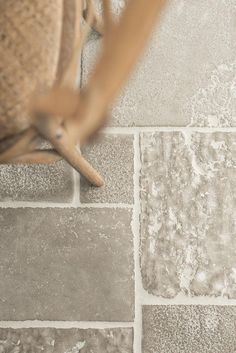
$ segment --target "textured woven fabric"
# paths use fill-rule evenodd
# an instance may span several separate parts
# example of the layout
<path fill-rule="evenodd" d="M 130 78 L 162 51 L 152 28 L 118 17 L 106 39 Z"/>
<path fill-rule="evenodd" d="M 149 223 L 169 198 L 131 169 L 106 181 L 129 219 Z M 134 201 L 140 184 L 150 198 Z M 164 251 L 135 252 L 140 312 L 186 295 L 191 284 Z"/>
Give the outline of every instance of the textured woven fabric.
<path fill-rule="evenodd" d="M 70 62 L 70 60 L 73 54 L 73 46 L 75 38 L 77 24 L 76 22 L 78 18 L 78 14 L 75 12 L 78 11 L 76 7 L 76 0 L 64 0 L 63 9 L 63 25 L 61 39 L 61 47 L 57 73 L 57 78 L 60 79 L 63 73 L 64 73 L 68 66 Z"/>
<path fill-rule="evenodd" d="M 53 84 L 57 72 L 60 53 L 63 21 L 63 0 L 0 0 L 0 109 L 0 139 L 13 135 L 25 129 L 29 126 L 29 118 L 27 112 L 27 104 L 32 93 L 42 88 L 49 87 Z"/>

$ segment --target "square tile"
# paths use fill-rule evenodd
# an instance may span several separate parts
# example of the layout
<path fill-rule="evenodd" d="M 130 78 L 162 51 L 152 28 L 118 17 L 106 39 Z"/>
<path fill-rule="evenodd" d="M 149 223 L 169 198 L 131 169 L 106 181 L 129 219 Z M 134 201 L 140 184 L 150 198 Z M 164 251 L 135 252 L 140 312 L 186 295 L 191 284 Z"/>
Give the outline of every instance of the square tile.
<path fill-rule="evenodd" d="M 236 38 L 235 23 L 236 9 L 235 2 L 231 0 L 222 1 L 206 0 L 193 1 L 189 0 L 169 0 L 165 10 L 162 15 L 161 21 L 154 33 L 152 39 L 135 72 L 131 77 L 129 82 L 116 103 L 112 113 L 112 119 L 109 124 L 115 126 L 185 126 L 189 124 L 193 126 L 236 126 L 236 88 L 235 84 L 236 70 Z M 92 36 L 90 40 L 85 46 L 83 53 L 83 81 L 85 82 L 89 72 L 93 66 L 100 46 L 98 37 Z"/>
<path fill-rule="evenodd" d="M 80 329 L 65 329 L 43 328 L 11 329 L 0 329 L 0 352 L 6 353 L 11 352 L 20 352 L 24 353 L 28 352 L 41 353 L 39 352 L 52 353 L 96 353 L 133 353 L 132 346 L 133 338 L 132 329 L 127 328 L 107 329 L 103 330 L 89 329 L 84 330 Z"/>
<path fill-rule="evenodd" d="M 228 306 L 143 306 L 143 353 L 231 353 L 236 352 L 236 338 L 235 334 L 236 320 L 236 307 Z"/>
<path fill-rule="evenodd" d="M 133 238 L 131 228 L 132 211 L 125 209 L 87 209 L 53 208 L 41 209 L 19 208 L 17 209 L 0 209 L 0 320 L 31 320 L 114 321 L 132 321 L 134 312 L 133 255 Z"/>
<path fill-rule="evenodd" d="M 141 173 L 141 267 L 144 288 L 151 294 L 171 298 L 181 292 L 191 296 L 195 295 L 224 296 L 231 298 L 236 298 L 236 212 L 236 184 L 235 179 L 236 157 L 236 134 L 220 132 L 214 133 L 187 132 L 167 132 L 145 133 L 141 135 L 142 168 Z"/>
<path fill-rule="evenodd" d="M 104 178 L 105 182 L 104 186 L 99 188 L 91 186 L 84 178 L 81 178 L 81 183 L 80 198 L 82 203 L 93 203 L 97 202 L 106 203 L 120 203 L 133 204 L 133 184 L 134 164 L 133 135 L 108 134 L 104 135 L 102 134 L 85 147 L 82 152 L 86 158 L 101 174 Z"/>
<path fill-rule="evenodd" d="M 23 201 L 46 202 L 53 202 L 64 203 L 71 202 L 73 198 L 74 187 L 73 182 L 73 170 L 65 161 L 60 161 L 55 163 L 47 165 L 41 165 L 37 164 L 31 165 L 0 165 L 0 201 Z"/>

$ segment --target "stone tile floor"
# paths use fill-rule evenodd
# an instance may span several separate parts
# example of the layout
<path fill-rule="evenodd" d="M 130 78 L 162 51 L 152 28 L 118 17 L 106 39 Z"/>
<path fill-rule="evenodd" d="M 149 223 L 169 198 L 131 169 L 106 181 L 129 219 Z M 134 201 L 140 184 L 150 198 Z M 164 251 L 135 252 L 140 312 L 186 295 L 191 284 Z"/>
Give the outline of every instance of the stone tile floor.
<path fill-rule="evenodd" d="M 76 353 L 80 352 L 87 353 L 102 353 L 106 352 L 115 353 L 132 353 L 132 348 L 133 336 L 131 328 L 126 329 L 122 328 L 112 329 L 82 329 L 64 329 L 46 328 L 14 329 L 0 329 L 0 346 L 1 352 L 7 352 L 11 353 L 22 352 L 28 352 L 41 353 L 39 352 L 50 353 L 54 352 L 61 353 Z"/>
<path fill-rule="evenodd" d="M 235 210 L 236 192 L 235 174 L 236 168 L 236 133 L 230 132 L 216 132 L 212 133 L 180 131 L 176 132 L 166 132 L 142 133 L 141 138 L 141 156 L 142 160 L 141 181 L 141 243 L 142 253 L 141 264 L 144 287 L 149 293 L 172 298 L 181 292 L 191 295 L 205 295 L 226 296 L 230 298 L 236 298 L 236 266 Z"/>
<path fill-rule="evenodd" d="M 140 66 L 113 109 L 109 125 L 96 140 L 82 151 L 106 178 L 106 185 L 100 189 L 93 188 L 63 162 L 50 166 L 0 166 L 0 353 L 26 353 L 30 352 L 75 353 L 236 353 L 235 327 L 236 323 L 236 189 L 235 175 L 236 163 L 236 131 L 235 124 L 236 110 L 235 77 L 236 40 L 234 27 L 236 7 L 234 0 L 215 1 L 211 0 L 169 0 L 159 29 L 155 34 Z M 99 38 L 93 34 L 83 52 L 82 78 L 84 83 L 94 59 L 93 55 L 99 46 Z M 124 5 L 124 1 L 113 0 L 118 13 Z"/>
<path fill-rule="evenodd" d="M 0 274 L 1 292 L 0 311 L 2 320 L 19 320 L 94 321 L 132 321 L 134 316 L 133 259 L 133 242 L 130 224 L 132 215 L 131 210 L 105 208 L 107 209 L 88 208 L 84 209 L 66 208 L 50 208 L 46 209 L 38 208 L 6 208 L 0 210 L 1 234 L 0 256 L 1 260 L 1 270 Z M 12 289 L 17 288 L 17 296 Z"/>
<path fill-rule="evenodd" d="M 206 306 L 202 305 L 188 306 L 143 306 L 143 330 L 144 334 L 143 345 L 143 353 L 194 353 L 198 352 L 211 353 L 233 353 L 236 349 L 236 338 L 235 334 L 236 320 L 236 308 L 227 306 Z"/>

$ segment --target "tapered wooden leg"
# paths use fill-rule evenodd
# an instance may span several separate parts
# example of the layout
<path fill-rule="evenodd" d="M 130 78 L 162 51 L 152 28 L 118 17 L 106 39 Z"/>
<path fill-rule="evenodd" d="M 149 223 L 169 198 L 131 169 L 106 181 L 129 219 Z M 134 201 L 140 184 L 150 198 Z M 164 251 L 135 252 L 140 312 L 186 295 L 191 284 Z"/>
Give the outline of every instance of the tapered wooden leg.
<path fill-rule="evenodd" d="M 99 174 L 80 153 L 71 137 L 69 136 L 67 131 L 56 120 L 40 114 L 35 121 L 35 125 L 41 135 L 49 141 L 53 146 L 59 155 L 63 157 L 69 164 L 79 172 L 93 185 L 99 187 L 104 184 L 103 178 Z"/>
<path fill-rule="evenodd" d="M 89 163 L 81 154 L 76 147 L 76 146 L 71 143 L 66 133 L 64 133 L 64 134 L 61 138 L 56 141 L 52 138 L 51 142 L 60 155 L 73 167 L 79 172 L 93 185 L 99 187 L 104 185 L 104 181 L 102 177 L 100 175 Z"/>
<path fill-rule="evenodd" d="M 5 163 L 12 159 L 28 152 L 29 151 L 34 150 L 36 146 L 36 142 L 38 133 L 34 128 L 30 128 L 21 134 L 20 136 L 12 146 L 7 149 L 7 150 L 0 154 L 0 163 Z"/>
<path fill-rule="evenodd" d="M 14 164 L 48 164 L 61 160 L 62 158 L 56 151 L 52 150 L 35 150 L 37 151 L 30 152 L 14 158 L 8 161 L 7 163 Z"/>
<path fill-rule="evenodd" d="M 102 178 L 99 174 L 79 152 L 75 150 L 74 155 L 70 151 L 69 158 L 66 160 L 78 171 L 93 185 L 99 187 L 103 185 L 104 183 Z M 13 164 L 49 164 L 61 160 L 62 158 L 56 151 L 52 150 L 37 150 L 39 151 L 34 151 L 12 159 L 7 162 Z"/>

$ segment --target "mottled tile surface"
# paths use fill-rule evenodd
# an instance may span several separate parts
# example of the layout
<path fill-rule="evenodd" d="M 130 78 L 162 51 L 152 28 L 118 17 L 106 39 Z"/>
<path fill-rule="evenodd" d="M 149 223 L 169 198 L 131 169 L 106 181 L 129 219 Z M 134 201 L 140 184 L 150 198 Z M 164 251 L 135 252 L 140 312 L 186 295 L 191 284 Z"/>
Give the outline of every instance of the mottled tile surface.
<path fill-rule="evenodd" d="M 60 202 L 71 202 L 73 197 L 73 172 L 71 167 L 64 161 L 60 161 L 56 163 L 48 165 L 0 165 L 0 201 L 32 201 L 41 202 L 45 201 Z"/>
<path fill-rule="evenodd" d="M 81 178 L 81 189 L 80 194 L 81 202 L 92 202 L 121 203 L 133 204 L 133 171 L 134 173 L 133 160 L 134 156 L 133 149 L 133 136 L 127 135 L 112 134 L 110 135 L 101 135 L 83 149 L 83 154 L 86 158 L 101 174 L 104 178 L 105 182 L 104 186 L 100 188 L 93 187 L 83 178 Z"/>
<path fill-rule="evenodd" d="M 132 321 L 133 317 L 134 296 L 133 289 L 133 240 L 130 223 L 132 215 L 130 210 L 120 209 L 25 209 L 0 209 L 0 320 L 24 320 L 29 319 L 52 320 L 111 321 Z"/>
<path fill-rule="evenodd" d="M 236 352 L 236 338 L 235 334 L 236 322 L 236 307 L 228 306 L 143 306 L 143 348 L 142 353 L 232 353 Z"/>
<path fill-rule="evenodd" d="M 150 293 L 166 297 L 174 297 L 180 292 L 192 295 L 204 295 L 227 296 L 231 298 L 236 298 L 236 231 L 235 223 L 236 217 L 236 186 L 235 179 L 236 157 L 236 133 L 204 133 L 158 132 L 156 133 L 144 133 L 141 137 L 142 163 L 141 180 L 141 202 L 142 208 L 141 223 L 141 261 L 143 284 L 146 290 Z"/>
<path fill-rule="evenodd" d="M 109 123 L 112 125 L 137 126 L 153 125 L 168 126 L 181 126 L 189 124 L 196 126 L 230 126 L 236 124 L 236 35 L 235 26 L 236 6 L 234 0 L 224 0 L 220 1 L 210 0 L 169 0 L 160 23 L 157 28 L 136 73 L 132 76 L 128 85 L 124 90 L 113 111 L 113 120 Z M 84 80 L 93 65 L 99 45 L 99 39 L 94 35 L 85 47 L 83 54 L 83 74 Z M 120 1 L 115 1 L 119 5 Z"/>
<path fill-rule="evenodd" d="M 122 328 L 101 330 L 85 329 L 87 330 L 75 329 L 64 329 L 42 328 L 30 328 L 28 329 L 0 329 L 0 352 L 5 353 L 16 353 L 20 352 L 24 353 L 29 352 L 39 353 L 43 351 L 45 353 L 132 353 L 132 346 L 133 338 L 132 329 L 126 328 Z"/>

